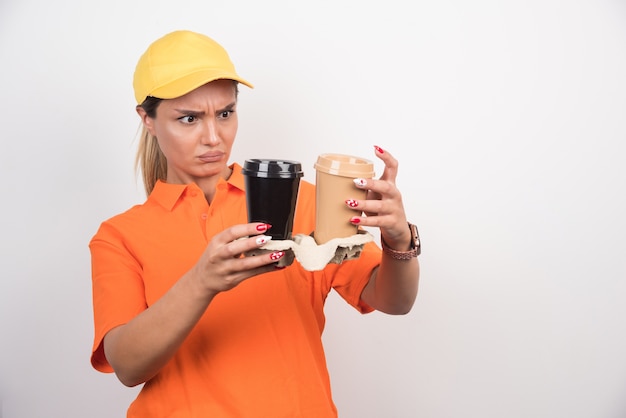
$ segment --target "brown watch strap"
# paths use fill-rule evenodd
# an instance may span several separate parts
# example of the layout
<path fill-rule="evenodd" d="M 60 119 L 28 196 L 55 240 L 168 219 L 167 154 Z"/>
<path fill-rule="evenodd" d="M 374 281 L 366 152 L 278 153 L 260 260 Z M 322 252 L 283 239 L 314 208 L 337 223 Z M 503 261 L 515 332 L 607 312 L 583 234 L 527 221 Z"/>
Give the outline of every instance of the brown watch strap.
<path fill-rule="evenodd" d="M 417 257 L 421 252 L 421 243 L 418 231 L 416 226 L 410 223 L 408 223 L 409 228 L 411 232 L 411 240 L 412 238 L 411 246 L 411 250 L 407 251 L 399 251 L 389 248 L 381 235 L 381 244 L 383 252 L 388 255 L 392 258 L 398 260 L 410 260 Z"/>

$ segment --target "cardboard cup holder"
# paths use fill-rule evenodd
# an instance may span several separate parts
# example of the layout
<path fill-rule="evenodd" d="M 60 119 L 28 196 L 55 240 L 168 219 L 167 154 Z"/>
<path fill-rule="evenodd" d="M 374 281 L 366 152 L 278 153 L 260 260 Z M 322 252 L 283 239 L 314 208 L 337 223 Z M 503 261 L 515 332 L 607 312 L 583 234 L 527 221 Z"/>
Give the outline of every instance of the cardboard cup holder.
<path fill-rule="evenodd" d="M 267 254 L 277 251 L 285 251 L 285 255 L 277 262 L 277 266 L 284 267 L 291 265 L 296 258 L 306 271 L 314 271 L 321 270 L 328 264 L 332 263 L 337 264 L 341 264 L 342 262 L 359 258 L 364 247 L 367 242 L 373 241 L 373 236 L 368 232 L 364 230 L 359 230 L 357 234 L 343 238 L 334 238 L 322 244 L 317 244 L 314 238 L 314 232 L 310 235 L 300 234 L 295 235 L 292 240 L 272 240 L 259 248 L 245 253 L 245 256 L 255 256 Z"/>

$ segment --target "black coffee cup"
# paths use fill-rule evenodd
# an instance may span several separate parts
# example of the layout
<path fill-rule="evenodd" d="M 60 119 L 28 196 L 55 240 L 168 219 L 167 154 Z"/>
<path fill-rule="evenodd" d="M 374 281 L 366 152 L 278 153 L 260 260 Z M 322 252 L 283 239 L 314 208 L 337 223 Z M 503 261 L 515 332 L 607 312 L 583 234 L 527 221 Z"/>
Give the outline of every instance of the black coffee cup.
<path fill-rule="evenodd" d="M 267 223 L 273 226 L 264 234 L 271 236 L 274 240 L 286 240 L 292 238 L 292 231 L 300 180 L 303 175 L 301 164 L 296 161 L 269 159 L 250 159 L 245 161 L 242 171 L 245 181 L 248 222 L 260 222 Z"/>

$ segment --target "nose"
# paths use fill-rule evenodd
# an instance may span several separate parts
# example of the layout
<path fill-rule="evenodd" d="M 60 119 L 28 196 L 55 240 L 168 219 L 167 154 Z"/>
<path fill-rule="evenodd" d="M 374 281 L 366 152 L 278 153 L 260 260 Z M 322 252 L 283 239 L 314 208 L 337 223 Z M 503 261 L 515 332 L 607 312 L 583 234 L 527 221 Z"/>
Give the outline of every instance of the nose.
<path fill-rule="evenodd" d="M 220 141 L 220 137 L 218 127 L 214 120 L 208 120 L 205 124 L 205 128 L 202 135 L 202 144 L 209 145 L 213 146 L 217 145 Z"/>

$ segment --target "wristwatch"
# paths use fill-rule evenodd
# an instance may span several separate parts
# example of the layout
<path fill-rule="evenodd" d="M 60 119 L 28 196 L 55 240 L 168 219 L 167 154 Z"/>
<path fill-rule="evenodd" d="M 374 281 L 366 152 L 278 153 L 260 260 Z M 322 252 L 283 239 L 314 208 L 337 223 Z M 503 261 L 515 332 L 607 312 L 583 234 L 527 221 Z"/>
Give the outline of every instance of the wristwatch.
<path fill-rule="evenodd" d="M 411 249 L 408 251 L 397 251 L 392 249 L 388 247 L 381 235 L 381 244 L 383 252 L 388 255 L 392 258 L 398 260 L 409 260 L 416 257 L 421 254 L 421 243 L 418 230 L 416 225 L 409 223 L 408 222 L 408 226 L 411 233 Z"/>

